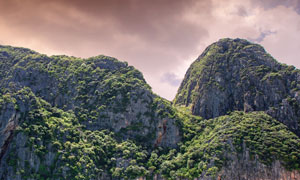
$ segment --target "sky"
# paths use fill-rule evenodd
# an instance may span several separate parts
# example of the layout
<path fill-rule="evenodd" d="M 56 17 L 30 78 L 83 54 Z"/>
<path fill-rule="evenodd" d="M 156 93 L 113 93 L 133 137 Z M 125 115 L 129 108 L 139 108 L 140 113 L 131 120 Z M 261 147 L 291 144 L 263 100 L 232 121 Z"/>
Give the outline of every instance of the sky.
<path fill-rule="evenodd" d="M 114 57 L 122 61 L 126 61 L 141 71 L 154 92 L 169 100 L 173 99 L 189 65 L 197 58 L 208 45 L 222 38 L 242 38 L 263 45 L 270 54 L 279 61 L 300 68 L 300 0 L 160 0 L 27 0 L 0 0 L 0 44 L 6 45 L 26 47 L 47 55 L 54 55 L 63 54 L 85 58 L 102 54 Z"/>

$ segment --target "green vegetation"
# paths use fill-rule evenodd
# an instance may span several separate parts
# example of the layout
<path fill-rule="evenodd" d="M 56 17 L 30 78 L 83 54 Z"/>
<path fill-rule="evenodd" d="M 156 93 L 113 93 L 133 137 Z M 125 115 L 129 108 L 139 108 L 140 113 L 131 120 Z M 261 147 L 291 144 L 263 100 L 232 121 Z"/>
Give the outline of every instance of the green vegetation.
<path fill-rule="evenodd" d="M 265 52 L 265 50 L 259 44 L 252 44 L 246 40 L 236 39 L 235 40 L 229 39 L 221 39 L 221 40 L 209 46 L 194 63 L 193 62 L 188 70 L 184 79 L 180 87 L 177 95 L 174 101 L 175 104 L 189 106 L 190 104 L 194 104 L 199 96 L 198 88 L 200 80 L 207 88 L 220 88 L 223 90 L 225 84 L 220 85 L 216 77 L 225 77 L 228 72 L 223 70 L 229 70 L 236 76 L 235 79 L 230 79 L 230 81 L 243 81 L 249 79 L 261 80 L 264 81 L 268 79 L 272 80 L 277 79 L 281 79 L 295 76 L 296 72 L 292 66 L 280 65 L 275 59 Z M 266 59 L 263 62 L 260 58 L 262 57 Z M 276 67 L 278 66 L 283 66 L 280 68 Z"/>
<path fill-rule="evenodd" d="M 113 133 L 106 130 L 96 131 L 91 131 L 86 129 L 81 125 L 72 111 L 63 111 L 59 109 L 51 107 L 47 102 L 35 97 L 30 91 L 25 89 L 13 95 L 18 97 L 21 102 L 32 102 L 31 107 L 35 107 L 26 114 L 21 126 L 17 128 L 16 136 L 24 136 L 28 138 L 25 146 L 29 148 L 41 162 L 38 171 L 34 170 L 35 164 L 30 164 L 20 165 L 21 157 L 10 155 L 7 160 L 8 165 L 15 167 L 15 170 L 27 169 L 18 173 L 23 177 L 38 179 L 45 179 L 49 178 L 54 179 L 60 178 L 69 179 L 95 179 L 100 174 L 104 172 L 110 172 L 117 177 L 116 172 L 116 165 L 121 163 L 122 171 L 119 170 L 119 176 L 122 177 L 132 178 L 146 175 L 148 171 L 144 167 L 149 153 L 141 147 L 136 145 L 131 141 L 125 141 L 117 142 Z M 15 154 L 20 147 L 17 143 L 13 143 L 11 154 Z M 124 167 L 122 163 L 130 161 L 129 167 Z M 52 166 L 47 165 L 48 161 L 52 162 Z M 134 171 L 137 167 L 139 171 Z M 52 157 L 50 160 L 46 157 Z"/>
<path fill-rule="evenodd" d="M 270 165 L 276 160 L 280 160 L 287 169 L 300 169 L 300 139 L 288 130 L 286 126 L 273 119 L 269 116 L 262 112 L 245 113 L 241 112 L 234 112 L 229 115 L 220 117 L 215 119 L 205 120 L 197 116 L 190 115 L 189 111 L 184 107 L 174 109 L 173 115 L 180 119 L 183 139 L 179 145 L 179 149 L 150 148 L 146 146 L 137 145 L 133 140 L 117 140 L 115 134 L 107 130 L 100 130 L 91 131 L 82 126 L 72 111 L 64 111 L 53 107 L 42 99 L 38 98 L 28 89 L 24 89 L 14 94 L 6 95 L 1 98 L 2 105 L 10 99 L 11 103 L 22 102 L 31 102 L 30 106 L 35 107 L 24 116 L 24 120 L 16 132 L 16 136 L 23 135 L 28 138 L 25 146 L 29 148 L 41 162 L 37 171 L 34 170 L 34 165 L 30 164 L 21 165 L 20 156 L 11 156 L 7 159 L 8 165 L 13 167 L 23 177 L 44 179 L 53 178 L 94 179 L 103 173 L 108 173 L 115 178 L 132 179 L 145 176 L 150 177 L 156 174 L 162 174 L 165 178 L 175 179 L 179 177 L 191 179 L 202 175 L 209 176 L 215 176 L 224 165 L 230 163 L 231 153 L 238 156 L 247 150 L 254 161 L 255 154 L 263 164 Z M 19 146 L 14 142 L 10 153 L 15 154 Z M 128 128 L 137 128 L 141 124 L 135 124 Z M 47 165 L 48 161 L 52 161 L 51 166 Z M 50 156 L 51 160 L 46 158 Z"/>
<path fill-rule="evenodd" d="M 289 131 L 287 127 L 269 116 L 262 112 L 245 113 L 241 112 L 234 112 L 229 115 L 220 117 L 215 119 L 203 120 L 196 122 L 185 121 L 185 129 L 192 130 L 186 127 L 194 127 L 193 131 L 187 133 L 187 137 L 191 134 L 194 137 L 187 141 L 180 146 L 180 152 L 166 163 L 170 165 L 168 171 L 165 171 L 165 176 L 170 178 L 181 177 L 187 178 L 200 177 L 201 174 L 207 176 L 214 175 L 225 165 L 231 162 L 231 155 L 241 156 L 242 152 L 249 151 L 253 161 L 256 154 L 260 162 L 267 165 L 271 165 L 276 160 L 280 160 L 286 168 L 290 170 L 295 169 L 300 170 L 300 140 L 296 135 Z"/>
<path fill-rule="evenodd" d="M 263 48 L 243 40 L 235 40 L 223 39 L 209 47 L 190 68 L 175 100 L 174 104 L 152 93 L 150 88 L 139 71 L 130 66 L 125 62 L 121 62 L 114 58 L 101 55 L 87 59 L 64 56 L 54 56 L 48 57 L 26 49 L 0 46 L 0 116 L 3 133 L 8 136 L 7 141 L 2 140 L 5 154 L 0 157 L 0 179 L 8 177 L 12 179 L 39 179 L 43 180 L 58 179 L 102 179 L 106 177 L 116 179 L 135 179 L 141 177 L 151 179 L 158 174 L 167 179 L 193 179 L 199 177 L 217 177 L 218 173 L 235 159 L 243 159 L 244 154 L 248 152 L 251 161 L 258 161 L 269 167 L 277 160 L 288 170 L 300 170 L 300 138 L 285 125 L 263 112 L 259 111 L 247 113 L 233 110 L 214 118 L 205 118 L 193 115 L 191 110 L 204 92 L 216 89 L 221 92 L 227 91 L 228 87 L 224 85 L 226 66 L 234 67 L 239 62 L 245 63 L 245 67 L 239 70 L 238 78 L 230 80 L 239 83 L 239 88 L 257 89 L 254 85 L 248 82 L 249 76 L 277 87 L 281 83 L 286 83 L 292 92 L 299 92 L 299 84 L 295 78 L 299 72 L 292 67 L 283 65 L 276 69 L 259 63 L 255 55 L 249 55 L 247 51 L 262 53 Z M 291 108 L 300 109 L 296 98 L 288 95 L 284 98 Z M 278 63 L 267 54 L 263 54 L 268 58 L 268 63 Z M 203 83 L 203 92 L 199 91 L 199 79 Z M 292 81 L 282 82 L 287 77 L 292 77 Z M 178 137 L 179 143 L 172 136 Z M 226 41 L 232 41 L 229 46 Z M 216 95 L 208 97 L 213 99 Z"/>

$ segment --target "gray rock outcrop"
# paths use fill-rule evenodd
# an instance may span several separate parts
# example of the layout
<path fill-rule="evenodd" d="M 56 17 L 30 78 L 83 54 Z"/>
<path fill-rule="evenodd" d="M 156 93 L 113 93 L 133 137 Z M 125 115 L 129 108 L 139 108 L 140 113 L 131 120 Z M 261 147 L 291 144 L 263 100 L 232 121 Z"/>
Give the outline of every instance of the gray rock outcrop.
<path fill-rule="evenodd" d="M 208 47 L 190 67 L 187 72 L 174 101 L 175 104 L 190 107 L 194 115 L 198 115 L 206 119 L 217 117 L 236 110 L 248 112 L 253 111 L 264 111 L 276 119 L 285 124 L 300 137 L 299 122 L 300 124 L 300 100 L 299 96 L 300 90 L 300 71 L 291 66 L 284 65 L 279 63 L 267 53 L 260 45 L 254 44 L 242 39 L 222 39 Z"/>

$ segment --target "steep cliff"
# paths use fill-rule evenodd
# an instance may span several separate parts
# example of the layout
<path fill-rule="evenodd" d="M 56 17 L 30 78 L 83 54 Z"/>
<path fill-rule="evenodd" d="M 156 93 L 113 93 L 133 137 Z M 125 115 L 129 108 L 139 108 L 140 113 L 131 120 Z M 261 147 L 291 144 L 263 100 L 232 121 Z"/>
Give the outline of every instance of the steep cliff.
<path fill-rule="evenodd" d="M 235 112 L 214 119 L 194 121 L 189 121 L 185 122 L 185 128 L 190 129 L 184 134 L 187 138 L 184 143 L 180 148 L 180 152 L 164 162 L 161 167 L 165 176 L 173 179 L 177 178 L 188 179 L 192 179 L 196 177 L 199 179 L 246 179 L 250 180 L 261 179 L 280 179 L 280 177 L 290 177 L 294 172 L 299 178 L 300 154 L 300 139 L 284 125 L 263 112 L 253 112 L 249 113 L 239 112 Z M 195 135 L 189 136 L 194 133 Z"/>
<path fill-rule="evenodd" d="M 174 147 L 179 140 L 178 135 L 178 130 L 175 125 L 175 120 L 168 116 L 169 111 L 166 108 L 162 110 L 160 109 L 165 106 L 163 100 L 152 93 L 150 88 L 146 83 L 141 73 L 132 67 L 111 57 L 101 56 L 85 59 L 63 56 L 55 56 L 49 57 L 21 48 L 3 47 L 0 52 L 1 66 L 0 70 L 4 72 L 0 80 L 1 93 L 17 92 L 26 86 L 32 91 L 34 95 L 48 102 L 53 107 L 59 108 L 65 111 L 72 110 L 81 123 L 89 130 L 108 129 L 118 133 L 123 139 L 132 138 L 138 138 L 144 142 Z M 162 123 L 166 126 L 165 130 L 161 129 Z M 141 139 L 150 137 L 152 139 L 144 141 Z M 157 142 L 153 140 L 160 138 Z M 164 134 L 163 139 L 160 134 Z M 159 115 L 158 111 L 162 112 Z"/>
<path fill-rule="evenodd" d="M 207 48 L 203 54 L 190 67 L 173 103 L 155 95 L 138 70 L 112 57 L 98 56 L 86 59 L 64 56 L 53 56 L 49 57 L 27 49 L 0 45 L 0 179 L 6 180 L 41 179 L 90 179 L 94 180 L 129 179 L 249 179 L 299 179 L 300 162 L 299 111 L 298 105 L 299 71 L 294 68 L 280 64 L 264 51 L 262 47 L 243 40 L 223 39 Z"/>
<path fill-rule="evenodd" d="M 147 175 L 148 171 L 144 168 L 149 150 L 160 147 L 175 148 L 181 139 L 178 125 L 180 121 L 175 114 L 175 109 L 171 107 L 171 103 L 153 94 L 150 88 L 146 83 L 141 73 L 126 63 L 107 56 L 99 56 L 87 59 L 63 56 L 55 56 L 49 57 L 27 49 L 4 46 L 0 46 L 0 69 L 1 73 L 0 80 L 0 115 L 1 119 L 0 126 L 0 160 L 1 164 L 0 179 L 84 179 L 97 179 L 105 175 L 111 178 L 116 168 L 120 167 L 113 176 L 134 177 Z"/>
<path fill-rule="evenodd" d="M 248 112 L 253 111 L 264 111 L 276 119 L 285 124 L 300 137 L 299 122 L 300 124 L 300 99 L 299 95 L 300 91 L 300 71 L 291 66 L 284 65 L 279 63 L 267 53 L 261 45 L 253 44 L 243 39 L 221 39 L 221 40 L 209 46 L 189 68 L 174 100 L 174 104 L 190 107 L 194 115 L 198 115 L 206 119 L 217 117 L 236 110 Z"/>

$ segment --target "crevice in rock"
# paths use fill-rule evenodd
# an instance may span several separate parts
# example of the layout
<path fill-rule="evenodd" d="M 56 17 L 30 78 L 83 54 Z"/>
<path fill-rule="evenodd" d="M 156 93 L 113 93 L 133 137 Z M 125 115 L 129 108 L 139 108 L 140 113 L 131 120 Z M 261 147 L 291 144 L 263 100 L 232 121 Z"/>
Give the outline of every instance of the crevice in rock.
<path fill-rule="evenodd" d="M 16 123 L 13 122 L 13 123 L 8 126 L 4 133 L 5 134 L 9 133 L 9 135 L 5 141 L 2 147 L 1 146 L 0 158 L 0 162 L 1 162 L 3 157 L 7 151 L 8 148 L 10 143 L 12 140 L 14 135 L 14 131 L 16 128 Z M 16 118 L 16 114 L 14 118 L 15 120 Z"/>

